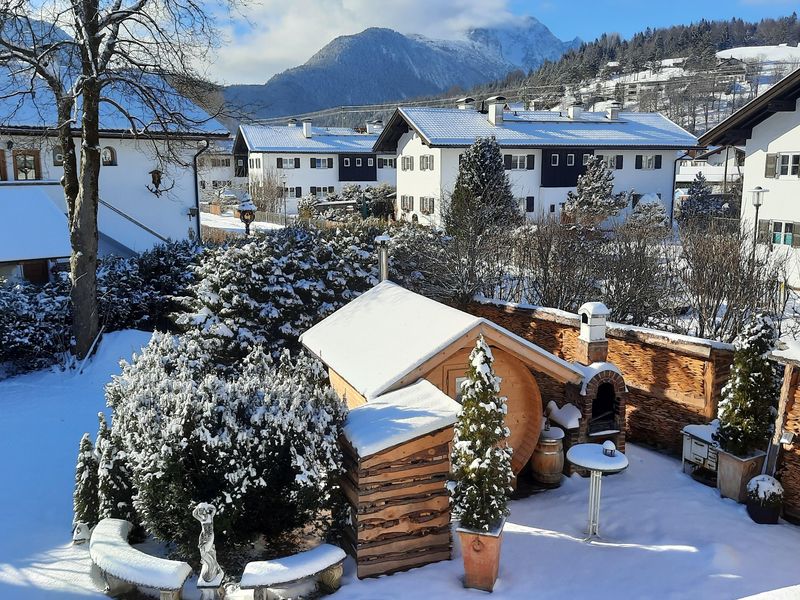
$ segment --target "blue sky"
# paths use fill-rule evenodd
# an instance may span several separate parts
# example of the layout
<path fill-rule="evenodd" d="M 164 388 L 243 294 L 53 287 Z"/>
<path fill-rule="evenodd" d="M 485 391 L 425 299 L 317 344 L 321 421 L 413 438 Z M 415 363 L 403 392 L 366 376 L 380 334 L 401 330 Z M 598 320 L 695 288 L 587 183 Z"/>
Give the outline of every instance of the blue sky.
<path fill-rule="evenodd" d="M 508 8 L 517 15 L 531 14 L 549 27 L 561 39 L 571 39 L 577 36 L 587 41 L 593 40 L 604 32 L 617 32 L 626 38 L 643 29 L 697 21 L 703 18 L 710 20 L 725 19 L 736 17 L 749 21 L 769 17 L 785 16 L 800 8 L 800 0 L 697 0 L 693 1 L 677 0 L 576 0 L 570 2 L 561 0 L 511 0 Z"/>
<path fill-rule="evenodd" d="M 748 20 L 787 15 L 800 4 L 800 0 L 510 0 L 257 0 L 242 8 L 244 18 L 228 23 L 216 62 L 208 66 L 209 74 L 222 83 L 263 83 L 274 74 L 305 62 L 318 50 L 338 36 L 357 33 L 368 27 L 387 27 L 406 33 L 418 33 L 434 38 L 457 39 L 469 27 L 491 26 L 521 15 L 533 15 L 564 40 L 578 36 L 588 42 L 605 32 L 617 32 L 626 37 L 649 26 L 655 27 L 706 19 L 726 19 L 736 16 Z"/>

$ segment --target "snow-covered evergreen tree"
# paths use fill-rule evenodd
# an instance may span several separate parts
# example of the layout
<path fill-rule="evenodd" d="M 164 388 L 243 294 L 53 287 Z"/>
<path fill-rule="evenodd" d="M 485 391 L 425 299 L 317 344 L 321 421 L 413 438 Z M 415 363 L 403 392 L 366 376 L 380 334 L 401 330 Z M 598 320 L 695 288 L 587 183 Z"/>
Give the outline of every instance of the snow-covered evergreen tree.
<path fill-rule="evenodd" d="M 576 222 L 587 225 L 596 225 L 608 218 L 616 215 L 627 205 L 628 197 L 625 192 L 613 193 L 614 181 L 613 173 L 608 169 L 601 156 L 592 156 L 586 166 L 585 172 L 578 177 L 576 192 L 568 192 L 564 209 L 564 213 L 574 218 Z"/>
<path fill-rule="evenodd" d="M 643 201 L 638 203 L 626 220 L 627 225 L 638 228 L 649 229 L 664 228 L 669 227 L 669 219 L 666 209 L 662 203 L 656 199 L 652 201 Z"/>
<path fill-rule="evenodd" d="M 73 496 L 73 506 L 74 512 L 73 523 L 82 522 L 87 523 L 90 528 L 97 524 L 99 515 L 98 496 L 98 462 L 93 444 L 87 432 L 81 439 L 76 467 L 75 480 L 75 486 Z"/>
<path fill-rule="evenodd" d="M 455 428 L 451 461 L 454 483 L 452 490 L 453 512 L 460 520 L 462 526 L 473 530 L 487 531 L 498 525 L 499 521 L 508 514 L 507 505 L 507 494 L 512 491 L 511 484 L 513 477 L 511 466 L 512 449 L 505 442 L 510 433 L 503 420 L 507 412 L 506 399 L 499 396 L 500 378 L 496 376 L 492 368 L 493 358 L 490 348 L 481 335 L 470 355 L 466 381 L 462 382 L 461 393 L 462 406 Z"/>
<path fill-rule="evenodd" d="M 96 455 L 98 460 L 98 508 L 99 518 L 118 518 L 136 522 L 132 504 L 133 490 L 130 476 L 125 459 L 125 453 L 119 448 L 120 444 L 119 440 L 114 437 L 107 425 L 105 416 L 102 412 L 98 414 L 99 426 L 95 446 Z"/>
<path fill-rule="evenodd" d="M 735 353 L 729 381 L 723 390 L 723 398 L 719 405 L 719 429 L 715 437 L 722 449 L 740 457 L 746 457 L 759 450 L 765 450 L 774 424 L 776 403 L 779 393 L 779 384 L 774 365 L 768 357 L 776 341 L 776 328 L 771 318 L 760 313 L 745 326 L 735 341 Z"/>
<path fill-rule="evenodd" d="M 698 172 L 687 191 L 687 195 L 682 199 L 677 208 L 676 217 L 679 223 L 684 226 L 698 222 L 702 224 L 711 217 L 723 217 L 726 213 L 726 206 L 724 202 L 713 196 L 712 189 L 702 172 Z"/>

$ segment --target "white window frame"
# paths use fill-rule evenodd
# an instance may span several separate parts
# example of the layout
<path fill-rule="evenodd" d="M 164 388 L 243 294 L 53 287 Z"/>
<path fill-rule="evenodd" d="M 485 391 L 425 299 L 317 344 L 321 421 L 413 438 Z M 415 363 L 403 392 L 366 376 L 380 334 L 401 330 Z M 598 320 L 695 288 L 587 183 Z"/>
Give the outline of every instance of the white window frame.
<path fill-rule="evenodd" d="M 555 153 L 551 155 L 550 166 L 553 167 L 558 167 L 559 165 L 559 154 Z"/>
<path fill-rule="evenodd" d="M 346 167 L 350 167 L 350 159 L 349 157 L 345 157 L 343 160 L 343 166 Z"/>
<path fill-rule="evenodd" d="M 794 231 L 793 222 L 773 221 L 772 223 L 771 240 L 772 245 L 778 245 L 793 246 L 793 237 L 799 233 Z M 776 231 L 776 225 L 778 228 Z"/>
<path fill-rule="evenodd" d="M 776 168 L 776 176 L 779 177 L 796 178 L 800 177 L 800 153 L 779 153 Z"/>
<path fill-rule="evenodd" d="M 582 164 L 583 166 L 587 166 L 589 164 L 590 160 L 592 157 L 592 155 L 588 153 L 584 153 L 582 156 Z"/>
<path fill-rule="evenodd" d="M 358 158 L 355 158 L 355 166 L 357 167 L 361 167 L 363 163 L 362 159 L 360 157 L 356 157 Z"/>
<path fill-rule="evenodd" d="M 294 158 L 290 158 L 282 157 L 281 164 L 282 164 L 281 168 L 284 169 L 295 169 L 295 160 Z"/>
<path fill-rule="evenodd" d="M 527 155 L 521 155 L 511 154 L 511 170 L 527 170 Z"/>
<path fill-rule="evenodd" d="M 566 166 L 570 166 L 570 167 L 575 165 L 575 154 L 571 153 L 568 153 L 566 157 Z"/>
<path fill-rule="evenodd" d="M 655 170 L 655 156 L 657 155 L 651 154 L 642 155 L 642 170 Z"/>
<path fill-rule="evenodd" d="M 367 166 L 371 167 L 374 166 L 374 159 L 370 157 L 367 160 Z"/>

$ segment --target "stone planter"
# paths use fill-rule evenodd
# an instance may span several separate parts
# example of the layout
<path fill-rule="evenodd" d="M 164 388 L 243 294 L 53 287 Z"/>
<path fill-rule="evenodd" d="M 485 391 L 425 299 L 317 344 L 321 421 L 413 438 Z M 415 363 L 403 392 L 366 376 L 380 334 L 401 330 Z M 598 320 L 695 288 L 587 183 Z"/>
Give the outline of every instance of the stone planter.
<path fill-rule="evenodd" d="M 760 452 L 748 458 L 741 458 L 720 449 L 718 453 L 718 461 L 717 484 L 721 496 L 733 499 L 741 504 L 747 499 L 747 483 L 755 476 L 761 472 L 766 456 L 765 452 Z"/>
<path fill-rule="evenodd" d="M 457 529 L 460 539 L 465 573 L 464 586 L 491 592 L 498 577 L 501 545 L 502 541 L 502 532 L 505 519 L 495 528 L 487 532 L 482 532 L 460 527 Z"/>
<path fill-rule="evenodd" d="M 748 514 L 755 523 L 762 524 L 777 524 L 778 522 L 781 511 L 781 507 L 765 506 L 749 500 L 747 502 L 747 510 Z"/>

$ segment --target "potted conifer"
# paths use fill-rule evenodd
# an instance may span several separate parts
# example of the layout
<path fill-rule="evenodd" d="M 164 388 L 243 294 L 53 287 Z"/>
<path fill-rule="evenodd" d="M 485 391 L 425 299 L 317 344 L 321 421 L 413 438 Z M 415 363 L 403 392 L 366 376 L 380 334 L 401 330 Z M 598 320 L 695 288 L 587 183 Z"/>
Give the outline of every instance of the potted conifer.
<path fill-rule="evenodd" d="M 760 524 L 777 524 L 782 509 L 783 495 L 783 487 L 775 478 L 768 475 L 760 475 L 751 479 L 747 485 L 747 512 L 753 521 Z"/>
<path fill-rule="evenodd" d="M 460 519 L 459 534 L 465 570 L 464 586 L 492 592 L 498 574 L 503 525 L 507 513 L 507 496 L 512 490 L 511 450 L 506 442 L 509 432 L 503 420 L 507 411 L 505 398 L 499 396 L 500 380 L 494 373 L 492 366 L 493 361 L 492 352 L 481 335 L 471 353 L 467 376 L 461 387 L 462 408 L 455 426 L 452 456 L 453 481 L 451 488 L 454 514 Z"/>
<path fill-rule="evenodd" d="M 721 495 L 744 503 L 747 483 L 761 471 L 766 457 L 765 452 L 773 426 L 774 410 L 779 390 L 773 364 L 767 359 L 776 339 L 776 331 L 772 320 L 764 315 L 758 315 L 745 326 L 735 341 L 735 353 L 729 382 L 723 390 L 723 398 L 719 406 L 719 429 L 713 438 L 720 444 L 717 483 Z"/>

